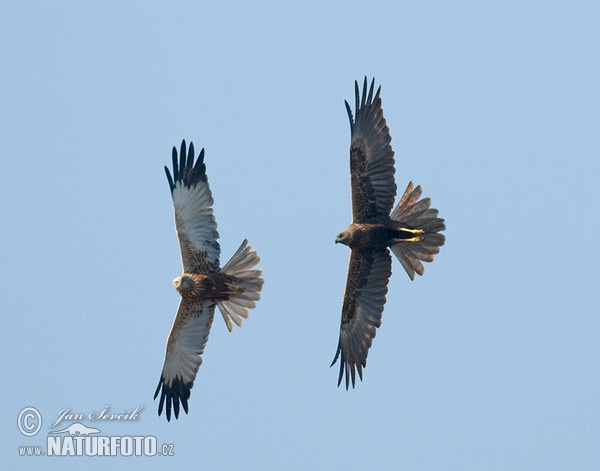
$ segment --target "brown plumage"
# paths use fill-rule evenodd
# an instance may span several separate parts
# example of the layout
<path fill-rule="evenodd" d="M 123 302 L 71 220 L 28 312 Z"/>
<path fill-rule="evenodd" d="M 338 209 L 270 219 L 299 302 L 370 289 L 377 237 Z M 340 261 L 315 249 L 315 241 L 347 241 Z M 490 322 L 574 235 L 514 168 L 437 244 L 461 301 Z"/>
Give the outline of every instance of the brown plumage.
<path fill-rule="evenodd" d="M 358 82 L 355 82 L 355 119 L 349 104 L 345 102 L 351 128 L 350 165 L 352 197 L 352 222 L 348 228 L 337 236 L 336 241 L 350 247 L 351 251 L 346 288 L 344 296 L 338 348 L 332 366 L 340 358 L 339 386 L 345 373 L 346 390 L 351 382 L 354 388 L 357 370 L 361 380 L 369 349 L 379 327 L 386 298 L 388 280 L 391 274 L 391 249 L 411 279 L 424 273 L 422 261 L 431 262 L 446 238 L 438 232 L 445 230 L 444 220 L 438 217 L 437 209 L 430 208 L 430 198 L 420 199 L 422 187 L 409 183 L 396 208 L 392 211 L 397 188 L 394 178 L 394 153 L 390 144 L 391 139 L 381 106 L 380 87 L 374 92 L 374 78 L 367 93 L 367 80 L 365 76 L 361 97 Z"/>
<path fill-rule="evenodd" d="M 168 338 L 164 363 L 160 379 L 154 398 L 160 394 L 158 414 L 165 408 L 167 420 L 171 419 L 171 409 L 177 419 L 181 407 L 188 413 L 188 401 L 202 358 L 214 317 L 215 305 L 219 307 L 228 329 L 232 331 L 234 323 L 240 326 L 259 298 L 263 283 L 260 270 L 253 269 L 260 260 L 256 252 L 244 241 L 227 264 L 221 268 L 219 263 L 220 249 L 216 222 L 213 213 L 213 199 L 207 180 L 203 148 L 194 164 L 194 148 L 191 142 L 188 151 L 183 140 L 178 159 L 177 150 L 173 148 L 173 174 L 165 167 L 174 205 L 176 230 L 178 236 L 183 268 L 183 273 L 172 282 L 181 296 L 179 307 Z"/>

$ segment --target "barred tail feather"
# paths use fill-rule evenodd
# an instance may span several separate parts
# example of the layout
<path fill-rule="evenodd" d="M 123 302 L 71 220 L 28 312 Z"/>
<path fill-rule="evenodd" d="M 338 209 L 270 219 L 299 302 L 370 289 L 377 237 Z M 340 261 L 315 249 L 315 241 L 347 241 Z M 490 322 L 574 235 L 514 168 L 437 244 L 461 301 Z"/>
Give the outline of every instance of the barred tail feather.
<path fill-rule="evenodd" d="M 438 210 L 430 207 L 432 201 L 428 198 L 420 199 L 422 191 L 420 186 L 415 187 L 410 181 L 397 206 L 390 217 L 404 227 L 424 231 L 413 238 L 402 240 L 391 246 L 391 250 L 401 263 L 410 278 L 414 279 L 415 273 L 423 276 L 424 268 L 421 262 L 432 262 L 435 254 L 439 253 L 440 247 L 445 243 L 445 236 L 439 232 L 445 230 L 444 220 L 438 217 Z"/>
<path fill-rule="evenodd" d="M 253 309 L 260 298 L 260 294 L 264 281 L 261 277 L 262 271 L 253 268 L 259 263 L 260 259 L 257 253 L 248 245 L 248 241 L 244 240 L 238 249 L 232 257 L 223 267 L 221 272 L 236 278 L 236 287 L 239 291 L 234 294 L 227 300 L 218 302 L 217 304 L 220 310 L 229 331 L 233 331 L 233 322 L 241 328 L 243 320 L 249 317 L 248 309 Z"/>

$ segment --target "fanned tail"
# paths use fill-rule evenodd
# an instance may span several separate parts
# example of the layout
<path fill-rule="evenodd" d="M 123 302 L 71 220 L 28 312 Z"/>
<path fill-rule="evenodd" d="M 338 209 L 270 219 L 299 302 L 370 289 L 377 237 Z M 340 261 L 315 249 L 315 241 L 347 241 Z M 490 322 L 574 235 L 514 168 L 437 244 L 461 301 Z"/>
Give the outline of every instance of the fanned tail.
<path fill-rule="evenodd" d="M 391 215 L 391 219 L 399 223 L 403 227 L 407 226 L 414 231 L 415 236 L 406 240 L 399 239 L 396 244 L 391 245 L 391 249 L 402 265 L 410 278 L 414 279 L 415 273 L 423 276 L 424 268 L 421 262 L 432 262 L 435 254 L 439 253 L 440 247 L 445 243 L 445 236 L 438 233 L 445 230 L 444 220 L 438 217 L 438 209 L 430 208 L 431 202 L 430 198 L 424 198 L 420 200 L 422 190 L 420 186 L 415 187 L 410 181 L 402 197 Z"/>
<path fill-rule="evenodd" d="M 260 298 L 260 294 L 264 281 L 261 277 L 262 271 L 254 268 L 260 261 L 258 254 L 248 245 L 248 241 L 244 240 L 238 249 L 232 257 L 223 267 L 221 272 L 233 277 L 235 281 L 235 292 L 228 300 L 216 302 L 219 308 L 229 331 L 233 330 L 233 323 L 241 327 L 243 320 L 249 317 L 248 309 L 253 309 Z"/>

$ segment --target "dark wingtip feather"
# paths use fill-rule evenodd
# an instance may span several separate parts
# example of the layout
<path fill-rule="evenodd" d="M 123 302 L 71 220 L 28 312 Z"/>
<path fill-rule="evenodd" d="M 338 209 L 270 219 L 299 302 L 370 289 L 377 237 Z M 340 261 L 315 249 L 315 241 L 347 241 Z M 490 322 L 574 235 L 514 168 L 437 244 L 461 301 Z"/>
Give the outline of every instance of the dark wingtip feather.
<path fill-rule="evenodd" d="M 360 92 L 359 88 L 358 81 L 355 81 L 355 110 L 358 110 L 360 107 Z"/>
<path fill-rule="evenodd" d="M 345 99 L 344 101 L 345 105 L 350 123 L 351 132 L 351 136 L 352 134 L 354 126 L 354 121 L 353 114 L 351 108 L 349 104 Z"/>
<path fill-rule="evenodd" d="M 374 98 L 374 102 L 375 102 L 380 99 L 381 86 L 381 84 L 378 88 Z"/>
<path fill-rule="evenodd" d="M 340 362 L 340 369 L 338 378 L 337 387 L 339 387 L 341 383 L 343 375 L 343 364 L 344 366 L 343 354 L 341 350 L 340 343 L 338 343 L 338 347 L 336 351 L 336 353 L 332 362 L 330 365 L 330 368 L 337 362 L 341 352 L 342 354 L 342 358 Z"/>
<path fill-rule="evenodd" d="M 154 399 L 156 399 L 160 391 L 160 397 L 158 407 L 158 415 L 160 416 L 165 409 L 167 421 L 171 421 L 172 410 L 176 419 L 178 419 L 181 406 L 187 415 L 188 411 L 188 400 L 190 396 L 193 385 L 193 382 L 186 385 L 177 377 L 173 380 L 171 385 L 167 386 L 164 382 L 164 378 L 162 376 L 154 395 Z"/>
<path fill-rule="evenodd" d="M 187 169 L 191 169 L 193 167 L 194 159 L 194 147 L 193 142 L 190 142 L 189 148 L 188 151 L 186 166 Z"/>
<path fill-rule="evenodd" d="M 194 158 L 195 151 L 193 142 L 190 142 L 188 149 L 185 139 L 182 141 L 179 154 L 175 146 L 172 150 L 172 163 L 173 169 L 172 174 L 166 166 L 165 169 L 171 192 L 173 192 L 178 182 L 187 187 L 192 187 L 201 181 L 207 182 L 206 171 L 206 167 L 204 163 L 204 149 L 202 149 L 195 163 Z"/>
<path fill-rule="evenodd" d="M 164 168 L 169 184 L 169 186 L 172 193 L 174 189 L 175 188 L 174 184 L 173 179 L 169 170 L 167 166 L 164 166 Z"/>
<path fill-rule="evenodd" d="M 363 81 L 362 90 L 362 95 L 361 93 L 358 81 L 355 80 L 355 111 L 358 115 L 360 110 L 370 106 L 374 103 L 376 103 L 380 96 L 381 86 L 378 87 L 375 93 L 375 79 L 374 76 L 369 85 L 367 76 L 365 76 Z M 345 101 L 346 109 L 350 118 L 351 130 L 353 130 L 353 128 L 356 123 L 352 114 L 352 110 L 347 101 Z"/>
<path fill-rule="evenodd" d="M 363 89 L 361 103 L 361 107 L 364 107 L 366 103 L 367 89 L 367 78 L 365 75 L 363 83 Z"/>
<path fill-rule="evenodd" d="M 157 400 L 156 399 L 160 391 L 163 379 L 161 378 L 159 382 L 153 397 L 153 400 Z M 160 416 L 160 413 L 159 414 Z"/>
<path fill-rule="evenodd" d="M 375 80 L 374 78 L 373 78 L 370 86 L 367 100 L 367 104 L 371 104 L 372 103 Z M 365 78 L 365 84 L 366 82 L 366 76 Z"/>
<path fill-rule="evenodd" d="M 178 161 L 178 155 L 177 150 L 175 146 L 173 146 L 172 151 L 172 157 L 173 175 L 173 179 L 175 182 L 179 180 Z"/>
<path fill-rule="evenodd" d="M 186 143 L 185 139 L 183 139 L 181 144 L 179 158 L 179 172 L 180 178 L 184 176 L 184 171 L 186 164 L 187 154 L 186 147 Z"/>
<path fill-rule="evenodd" d="M 342 379 L 345 379 L 345 387 L 348 391 L 351 382 L 353 388 L 355 388 L 355 366 L 357 366 L 358 371 L 360 379 L 362 380 L 362 370 L 361 365 L 350 364 L 346 360 L 343 350 L 339 344 L 334 358 L 330 366 L 331 367 L 340 359 L 339 375 L 338 373 L 337 387 L 341 387 Z"/>

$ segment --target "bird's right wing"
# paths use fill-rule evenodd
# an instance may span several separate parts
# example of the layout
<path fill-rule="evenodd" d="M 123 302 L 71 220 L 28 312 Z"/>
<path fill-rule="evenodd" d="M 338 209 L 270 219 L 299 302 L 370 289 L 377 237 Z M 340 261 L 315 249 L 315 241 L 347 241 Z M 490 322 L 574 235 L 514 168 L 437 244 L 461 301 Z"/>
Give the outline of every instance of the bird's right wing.
<path fill-rule="evenodd" d="M 181 405 L 186 413 L 188 412 L 188 401 L 199 367 L 202 362 L 202 355 L 207 342 L 214 317 L 215 303 L 209 300 L 199 302 L 182 299 L 168 338 L 163 368 L 160 379 L 154 396 L 154 400 L 160 395 L 158 412 L 159 417 L 165 407 L 167 420 L 170 421 L 172 407 L 176 418 L 178 417 Z"/>
<path fill-rule="evenodd" d="M 386 298 L 388 280 L 391 274 L 391 255 L 387 248 L 383 250 L 359 250 L 353 249 L 351 253 L 346 287 L 343 304 L 338 348 L 331 366 L 340 358 L 340 369 L 338 381 L 339 386 L 345 371 L 345 383 L 348 390 L 350 379 L 354 388 L 356 369 L 362 381 L 362 368 L 366 366 L 368 351 L 376 334 L 376 330 L 381 324 L 382 314 Z"/>

